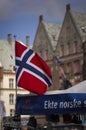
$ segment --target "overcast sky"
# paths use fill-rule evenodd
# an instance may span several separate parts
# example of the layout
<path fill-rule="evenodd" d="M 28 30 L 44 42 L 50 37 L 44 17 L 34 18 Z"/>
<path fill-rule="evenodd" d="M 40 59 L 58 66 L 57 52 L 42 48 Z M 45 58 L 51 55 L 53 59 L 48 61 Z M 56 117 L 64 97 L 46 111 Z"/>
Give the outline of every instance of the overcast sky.
<path fill-rule="evenodd" d="M 42 13 L 45 22 L 62 23 L 63 21 L 66 9 L 66 4 L 70 3 L 71 5 L 71 10 L 79 12 L 86 13 L 86 0 L 0 0 L 0 39 L 7 39 L 7 34 L 12 34 L 12 36 L 16 35 L 18 40 L 20 40 L 25 43 L 26 41 L 26 36 L 29 35 L 30 37 L 30 43 L 32 44 L 36 33 L 39 21 L 39 17 Z"/>

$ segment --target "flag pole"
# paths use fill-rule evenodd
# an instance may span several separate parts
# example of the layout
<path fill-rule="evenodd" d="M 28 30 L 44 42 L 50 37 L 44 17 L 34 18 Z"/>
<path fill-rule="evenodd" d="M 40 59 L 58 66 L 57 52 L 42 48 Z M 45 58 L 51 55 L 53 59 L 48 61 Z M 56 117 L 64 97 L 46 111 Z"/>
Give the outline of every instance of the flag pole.
<path fill-rule="evenodd" d="M 16 121 L 21 122 L 21 115 L 17 114 L 16 113 L 16 107 L 17 95 L 17 86 L 16 73 L 16 35 L 14 35 L 15 43 L 14 48 L 15 50 L 14 54 L 15 52 L 15 108 L 14 119 L 16 119 Z"/>
<path fill-rule="evenodd" d="M 15 52 L 14 50 L 15 55 L 14 53 L 15 57 L 15 64 L 14 68 L 15 72 L 15 108 L 16 110 L 16 106 L 17 94 L 17 89 L 16 76 L 16 46 L 15 48 L 16 40 L 16 35 L 14 35 L 14 48 Z M 15 115 L 16 115 L 16 114 L 15 113 Z"/>

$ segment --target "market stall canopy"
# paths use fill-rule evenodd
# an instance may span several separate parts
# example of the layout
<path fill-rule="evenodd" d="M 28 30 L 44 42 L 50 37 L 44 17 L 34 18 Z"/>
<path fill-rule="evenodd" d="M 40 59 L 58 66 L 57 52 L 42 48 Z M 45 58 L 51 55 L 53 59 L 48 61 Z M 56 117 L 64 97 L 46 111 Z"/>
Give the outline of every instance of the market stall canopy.
<path fill-rule="evenodd" d="M 86 113 L 86 81 L 84 81 L 68 89 L 64 90 L 49 91 L 44 94 L 46 95 L 17 95 L 16 110 L 16 114 L 23 115 L 41 115 L 39 114 L 43 115 L 56 114 L 79 114 L 83 113 L 82 114 Z"/>

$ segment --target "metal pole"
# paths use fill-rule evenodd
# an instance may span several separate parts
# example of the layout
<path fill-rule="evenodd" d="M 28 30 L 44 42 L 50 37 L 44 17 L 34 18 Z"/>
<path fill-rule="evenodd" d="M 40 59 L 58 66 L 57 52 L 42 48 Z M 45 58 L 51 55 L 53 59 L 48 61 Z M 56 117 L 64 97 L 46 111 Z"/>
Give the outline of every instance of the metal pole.
<path fill-rule="evenodd" d="M 15 64 L 14 68 L 15 74 L 15 108 L 16 110 L 16 106 L 17 94 L 17 89 L 16 76 L 16 61 L 15 59 Z M 15 49 L 14 54 L 16 60 L 16 54 L 15 56 L 16 52 L 15 43 L 14 44 L 14 51 Z M 13 42 L 16 42 L 16 37 L 15 35 L 14 38 L 15 41 Z"/>
<path fill-rule="evenodd" d="M 82 75 L 82 80 L 86 80 L 86 40 L 83 44 L 82 49 L 83 47 L 83 62 Z"/>

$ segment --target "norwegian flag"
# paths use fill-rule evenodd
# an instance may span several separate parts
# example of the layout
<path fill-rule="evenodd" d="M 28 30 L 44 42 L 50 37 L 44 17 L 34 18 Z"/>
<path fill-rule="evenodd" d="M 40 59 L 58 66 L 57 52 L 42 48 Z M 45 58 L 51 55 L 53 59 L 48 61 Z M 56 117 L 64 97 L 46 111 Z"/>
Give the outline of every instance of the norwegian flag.
<path fill-rule="evenodd" d="M 15 49 L 16 65 L 16 78 L 17 86 L 21 87 L 31 92 L 41 95 L 43 94 L 47 91 L 47 87 L 50 86 L 51 86 L 52 82 L 52 78 L 50 69 L 48 65 L 46 63 L 37 53 L 33 52 L 34 51 L 30 49 L 22 43 L 17 41 L 15 43 Z"/>

